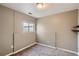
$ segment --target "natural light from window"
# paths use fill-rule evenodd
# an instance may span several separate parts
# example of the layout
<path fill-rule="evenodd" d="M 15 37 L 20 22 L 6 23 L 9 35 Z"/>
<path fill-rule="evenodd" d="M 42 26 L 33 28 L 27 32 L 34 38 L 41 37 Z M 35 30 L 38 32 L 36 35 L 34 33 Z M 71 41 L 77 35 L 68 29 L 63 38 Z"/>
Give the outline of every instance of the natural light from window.
<path fill-rule="evenodd" d="M 32 23 L 23 23 L 23 32 L 34 32 L 34 24 Z"/>

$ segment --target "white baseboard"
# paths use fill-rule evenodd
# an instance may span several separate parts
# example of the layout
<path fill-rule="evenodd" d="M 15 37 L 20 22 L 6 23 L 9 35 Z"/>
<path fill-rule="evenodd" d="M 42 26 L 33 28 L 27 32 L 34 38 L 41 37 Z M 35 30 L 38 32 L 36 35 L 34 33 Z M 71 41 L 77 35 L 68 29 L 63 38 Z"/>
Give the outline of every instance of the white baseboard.
<path fill-rule="evenodd" d="M 11 53 L 10 53 L 5 56 L 11 56 L 9 55 L 15 54 L 21 51 L 23 51 L 23 50 L 28 48 L 36 44 L 37 44 L 48 47 L 50 48 L 62 50 L 70 53 L 75 53 L 73 54 L 79 55 L 77 52 L 65 49 L 57 47 L 50 46 L 45 44 L 35 42 L 23 48 Z"/>
<path fill-rule="evenodd" d="M 11 53 L 10 53 L 5 56 L 11 56 L 9 55 L 15 54 L 21 51 L 23 51 L 23 50 L 28 48 L 38 43 L 36 42 L 33 43 L 23 48 Z"/>
<path fill-rule="evenodd" d="M 74 51 L 69 50 L 57 47 L 50 46 L 45 44 L 40 43 L 36 43 L 43 46 L 45 46 L 51 48 L 62 50 L 70 53 L 74 53 L 74 54 L 78 55 L 78 53 Z"/>
<path fill-rule="evenodd" d="M 9 56 L 13 54 L 13 52 L 10 53 L 4 56 Z"/>
<path fill-rule="evenodd" d="M 46 46 L 47 47 L 56 49 L 56 47 L 50 46 L 45 44 L 37 43 L 39 45 Z"/>
<path fill-rule="evenodd" d="M 57 49 L 65 51 L 71 53 L 78 55 L 78 53 L 74 51 L 69 50 L 57 47 Z"/>

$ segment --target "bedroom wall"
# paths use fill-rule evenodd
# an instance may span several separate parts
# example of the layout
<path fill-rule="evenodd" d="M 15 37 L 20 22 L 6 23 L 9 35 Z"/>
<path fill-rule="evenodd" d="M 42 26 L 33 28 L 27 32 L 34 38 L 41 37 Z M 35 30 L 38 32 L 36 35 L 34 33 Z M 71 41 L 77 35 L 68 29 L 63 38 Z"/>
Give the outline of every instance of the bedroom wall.
<path fill-rule="evenodd" d="M 10 9 L 2 6 L 0 4 L 0 56 L 3 55 L 5 55 L 12 52 L 13 50 L 11 47 L 12 44 L 13 46 L 13 14 L 14 14 L 13 10 Z"/>
<path fill-rule="evenodd" d="M 78 42 L 76 41 L 78 41 L 77 38 L 77 33 L 76 33 L 72 31 L 72 27 L 76 26 L 77 24 L 77 22 L 78 10 L 73 10 L 71 11 L 65 12 L 53 15 L 51 15 L 44 17 L 38 19 L 37 22 L 37 39 L 39 43 L 47 44 L 48 45 L 52 46 L 56 47 L 54 46 L 61 48 L 73 51 L 77 52 L 78 48 L 77 47 Z M 55 44 L 56 42 L 56 46 Z"/>
<path fill-rule="evenodd" d="M 16 11 L 8 8 L 0 5 L 0 55 L 6 55 L 13 52 L 13 40 L 14 42 L 14 51 L 16 51 L 25 47 L 35 42 L 36 37 L 34 36 L 36 36 L 35 32 L 23 32 L 23 23 L 25 22 L 26 23 L 27 22 L 36 24 L 35 23 L 35 18 L 32 17 L 22 13 Z M 14 41 L 13 38 L 13 32 L 14 34 Z"/>
<path fill-rule="evenodd" d="M 13 50 L 17 51 L 17 50 L 27 46 L 35 42 L 35 34 L 36 36 L 35 32 L 23 32 L 23 23 L 29 22 L 30 23 L 35 23 L 35 18 L 32 17 L 25 14 L 19 12 L 15 12 L 15 25 L 14 36 L 15 34 L 14 38 L 15 36 L 14 41 L 14 47 L 15 49 Z"/>

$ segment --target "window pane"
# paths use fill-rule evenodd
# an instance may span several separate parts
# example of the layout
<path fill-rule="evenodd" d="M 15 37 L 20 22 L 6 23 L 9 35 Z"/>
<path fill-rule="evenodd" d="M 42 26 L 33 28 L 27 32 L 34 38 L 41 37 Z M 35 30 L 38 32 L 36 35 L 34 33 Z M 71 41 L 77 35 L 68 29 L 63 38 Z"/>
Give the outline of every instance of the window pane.
<path fill-rule="evenodd" d="M 34 30 L 34 24 L 32 23 L 24 23 L 23 26 L 23 32 L 34 32 L 35 28 Z"/>
<path fill-rule="evenodd" d="M 28 28 L 24 28 L 24 31 L 22 32 L 28 32 Z"/>
<path fill-rule="evenodd" d="M 34 32 L 34 24 L 29 24 L 29 32 Z"/>
<path fill-rule="evenodd" d="M 33 27 L 29 27 L 29 32 L 34 32 L 34 28 Z"/>
<path fill-rule="evenodd" d="M 33 27 L 34 24 L 30 24 L 28 25 Z"/>
<path fill-rule="evenodd" d="M 28 32 L 28 31 L 29 24 L 28 23 L 24 23 L 23 26 L 23 32 Z"/>
<path fill-rule="evenodd" d="M 22 25 L 27 26 L 28 26 L 28 23 L 25 23 Z"/>

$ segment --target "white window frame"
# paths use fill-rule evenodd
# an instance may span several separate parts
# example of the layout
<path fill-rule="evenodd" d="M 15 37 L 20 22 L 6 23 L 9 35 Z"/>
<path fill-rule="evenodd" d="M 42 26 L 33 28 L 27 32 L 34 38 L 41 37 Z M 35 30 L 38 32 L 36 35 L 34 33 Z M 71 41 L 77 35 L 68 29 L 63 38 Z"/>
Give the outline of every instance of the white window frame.
<path fill-rule="evenodd" d="M 25 23 L 23 24 L 23 28 L 23 32 L 35 32 L 35 24 L 33 23 Z M 25 26 L 28 28 L 26 29 L 28 30 L 25 30 Z M 28 24 L 26 25 L 28 26 L 24 25 L 24 24 Z M 32 31 L 29 30 L 33 29 L 32 30 Z M 31 26 L 31 24 L 32 24 L 32 25 Z"/>

